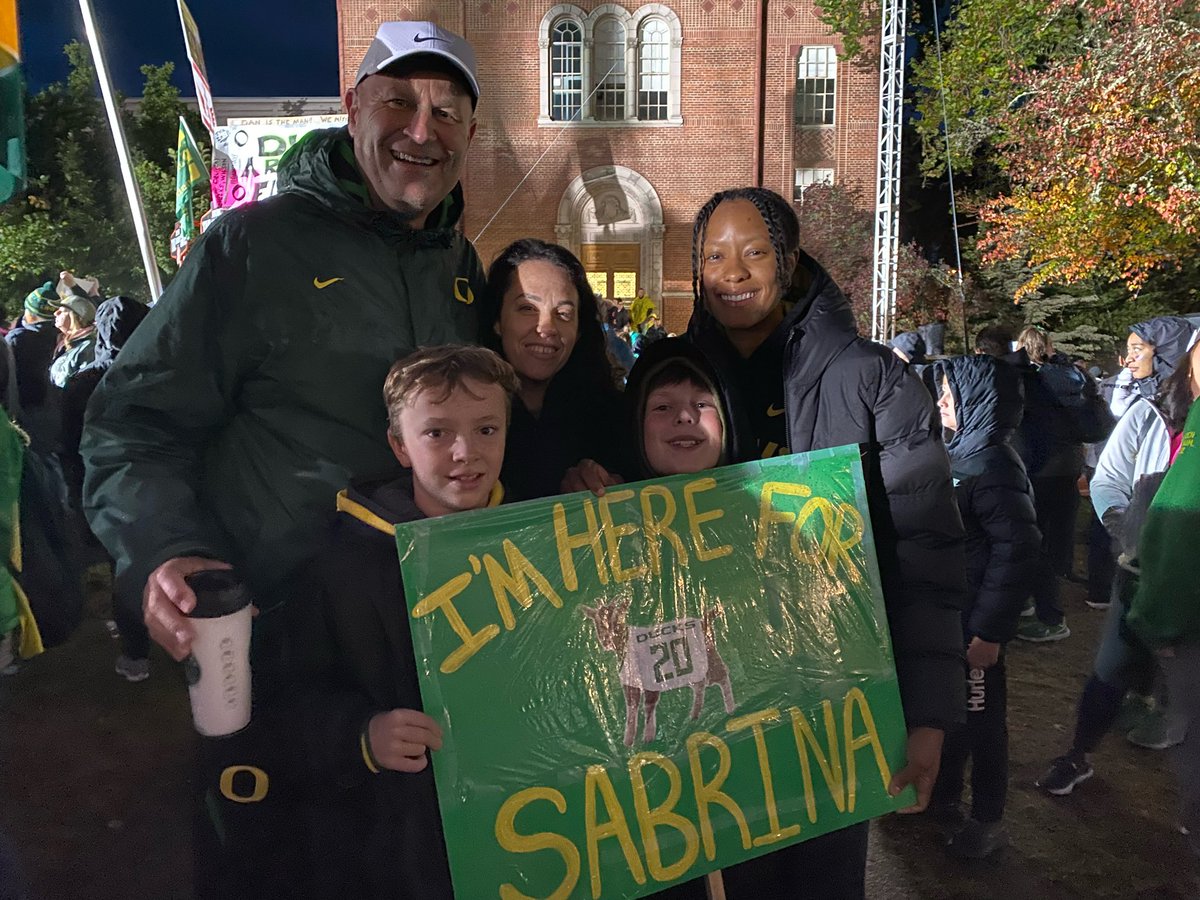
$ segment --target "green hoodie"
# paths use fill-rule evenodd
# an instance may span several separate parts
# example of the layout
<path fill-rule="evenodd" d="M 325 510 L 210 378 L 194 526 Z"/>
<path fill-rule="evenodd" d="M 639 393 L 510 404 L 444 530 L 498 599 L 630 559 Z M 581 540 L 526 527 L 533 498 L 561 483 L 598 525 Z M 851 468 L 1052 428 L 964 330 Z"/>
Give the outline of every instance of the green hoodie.
<path fill-rule="evenodd" d="M 335 494 L 355 478 L 379 474 L 396 465 L 387 443 L 382 386 L 390 364 L 421 346 L 479 340 L 483 270 L 472 245 L 454 227 L 462 212 L 462 190 L 457 186 L 421 230 L 412 230 L 391 213 L 370 209 L 345 128 L 309 133 L 280 161 L 280 195 L 225 214 L 205 233 L 154 309 L 129 340 L 90 402 L 81 450 L 87 469 L 84 506 L 92 529 L 116 559 L 125 590 L 140 591 L 151 571 L 168 559 L 189 555 L 211 556 L 241 567 L 263 610 L 277 604 L 279 586 L 312 552 L 335 508 Z"/>

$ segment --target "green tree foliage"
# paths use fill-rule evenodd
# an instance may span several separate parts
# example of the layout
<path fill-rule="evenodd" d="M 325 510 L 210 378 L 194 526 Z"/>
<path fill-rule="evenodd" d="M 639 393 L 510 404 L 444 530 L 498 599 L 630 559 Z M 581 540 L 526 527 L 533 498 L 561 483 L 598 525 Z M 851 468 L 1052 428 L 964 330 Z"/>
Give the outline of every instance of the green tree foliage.
<path fill-rule="evenodd" d="M 880 31 L 881 7 L 879 0 L 816 0 L 819 20 L 842 38 L 844 56 L 859 65 L 877 65 L 878 61 L 871 52 L 872 48 L 878 54 L 878 35 Z"/>
<path fill-rule="evenodd" d="M 55 83 L 27 100 L 26 115 L 30 183 L 26 197 L 0 208 L 0 289 L 6 316 L 12 316 L 31 287 L 56 278 L 62 268 L 98 278 L 106 295 L 126 294 L 148 300 L 145 277 L 111 135 L 98 92 L 95 71 L 87 48 L 75 42 L 64 48 L 72 69 L 65 82 Z M 170 82 L 174 64 L 141 67 L 145 80 L 142 101 L 134 113 L 124 113 L 124 124 L 137 179 L 142 192 L 160 273 L 169 276 L 176 268 L 169 255 L 169 239 L 174 223 L 175 148 L 179 114 L 187 115 L 196 135 L 205 133 L 195 116 L 180 102 L 178 91 Z"/>
<path fill-rule="evenodd" d="M 934 28 L 927 28 L 922 42 L 922 57 L 913 63 L 909 77 L 917 116 L 913 124 L 921 138 L 923 151 L 922 173 L 940 177 L 946 170 L 948 137 L 949 159 L 957 177 L 974 173 L 992 183 L 997 164 L 1002 173 L 1004 162 L 996 159 L 996 150 L 1007 138 L 1007 113 L 1026 102 L 1025 73 L 1077 52 L 1080 29 L 1078 18 L 1069 10 L 1051 9 L 1051 0 L 962 0 L 954 6 L 953 16 L 941 28 L 940 65 Z M 943 101 L 947 126 L 943 129 Z"/>

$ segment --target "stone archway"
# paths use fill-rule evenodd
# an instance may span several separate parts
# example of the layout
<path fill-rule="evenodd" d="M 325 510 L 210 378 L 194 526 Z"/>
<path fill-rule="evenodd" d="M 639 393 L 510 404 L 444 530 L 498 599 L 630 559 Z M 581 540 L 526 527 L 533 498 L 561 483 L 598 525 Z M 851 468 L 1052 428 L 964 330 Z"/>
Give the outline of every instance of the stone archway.
<path fill-rule="evenodd" d="M 652 185 L 636 172 L 619 164 L 593 168 L 576 177 L 565 190 L 559 205 L 555 231 L 557 241 L 583 259 L 596 256 L 595 250 L 605 250 L 604 245 L 621 245 L 627 248 L 637 247 L 638 265 L 637 281 L 652 297 L 661 297 L 662 281 L 662 251 L 664 227 L 661 203 Z"/>

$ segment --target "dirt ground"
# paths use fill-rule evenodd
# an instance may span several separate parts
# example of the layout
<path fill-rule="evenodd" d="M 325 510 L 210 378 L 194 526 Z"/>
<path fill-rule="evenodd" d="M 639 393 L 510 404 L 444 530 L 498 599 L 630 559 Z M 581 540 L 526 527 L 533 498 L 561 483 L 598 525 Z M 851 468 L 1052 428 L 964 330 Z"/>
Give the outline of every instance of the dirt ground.
<path fill-rule="evenodd" d="M 153 658 L 153 675 L 147 683 L 129 684 L 112 672 L 119 645 L 109 637 L 100 610 L 93 610 L 72 641 L 27 664 L 17 675 L 0 679 L 0 832 L 14 845 L 33 889 L 31 900 L 124 900 L 131 897 L 167 900 L 190 897 L 190 842 L 187 803 L 192 737 L 185 690 L 178 667 L 159 654 Z M 873 825 L 868 894 L 874 900 L 961 898 L 1195 898 L 1199 893 L 1188 872 L 1183 840 L 1174 829 L 1175 801 L 1167 754 L 1137 749 L 1118 736 L 1110 736 L 1094 760 L 1097 775 L 1068 798 L 1047 798 L 1032 786 L 1048 762 L 1067 747 L 1077 696 L 1089 669 L 1103 613 L 1086 608 L 1079 586 L 1065 583 L 1064 597 L 1072 638 L 1054 645 L 1013 644 L 1009 654 L 1011 755 L 1010 847 L 985 862 L 968 864 L 948 858 L 924 817 L 890 817 Z"/>

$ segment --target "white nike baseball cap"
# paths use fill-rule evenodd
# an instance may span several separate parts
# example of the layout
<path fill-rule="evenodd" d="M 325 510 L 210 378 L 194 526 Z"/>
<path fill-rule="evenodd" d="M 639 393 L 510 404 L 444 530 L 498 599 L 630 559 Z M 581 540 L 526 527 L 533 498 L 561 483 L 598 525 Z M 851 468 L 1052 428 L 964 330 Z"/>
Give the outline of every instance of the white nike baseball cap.
<path fill-rule="evenodd" d="M 464 77 L 476 102 L 480 94 L 476 71 L 476 58 L 473 48 L 464 38 L 429 22 L 417 21 L 392 21 L 381 24 L 359 67 L 355 81 L 356 88 L 366 77 L 380 72 L 399 61 L 419 55 L 429 55 L 443 58 L 452 64 Z"/>

